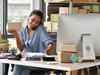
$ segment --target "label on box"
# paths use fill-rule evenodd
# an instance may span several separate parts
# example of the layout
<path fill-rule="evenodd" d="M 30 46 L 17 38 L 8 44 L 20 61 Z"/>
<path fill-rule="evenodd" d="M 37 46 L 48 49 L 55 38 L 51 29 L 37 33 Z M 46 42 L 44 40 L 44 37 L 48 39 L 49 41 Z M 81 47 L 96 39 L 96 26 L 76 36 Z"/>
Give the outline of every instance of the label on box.
<path fill-rule="evenodd" d="M 70 61 L 74 63 L 75 62 L 76 62 L 78 58 L 75 54 L 71 54 L 70 58 L 69 56 Z"/>

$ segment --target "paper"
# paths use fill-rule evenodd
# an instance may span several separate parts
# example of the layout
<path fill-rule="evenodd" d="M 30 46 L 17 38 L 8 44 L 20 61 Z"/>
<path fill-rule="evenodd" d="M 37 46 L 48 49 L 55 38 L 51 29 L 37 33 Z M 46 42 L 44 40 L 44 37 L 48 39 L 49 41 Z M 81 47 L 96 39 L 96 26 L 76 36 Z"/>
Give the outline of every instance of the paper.
<path fill-rule="evenodd" d="M 38 57 L 42 57 L 47 55 L 44 53 L 37 53 L 27 52 L 24 54 L 28 57 L 37 56 Z"/>

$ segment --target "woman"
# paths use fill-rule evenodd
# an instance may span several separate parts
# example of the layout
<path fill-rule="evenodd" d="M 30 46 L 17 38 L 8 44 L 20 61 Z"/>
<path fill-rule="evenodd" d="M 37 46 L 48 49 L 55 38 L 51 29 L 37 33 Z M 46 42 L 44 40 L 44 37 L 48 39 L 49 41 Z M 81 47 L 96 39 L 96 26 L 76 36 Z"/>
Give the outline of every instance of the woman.
<path fill-rule="evenodd" d="M 50 37 L 42 24 L 43 15 L 41 11 L 37 10 L 35 10 L 30 13 L 27 23 L 27 26 L 26 27 L 22 27 L 22 28 L 19 34 L 18 33 L 16 30 L 8 30 L 8 32 L 13 34 L 15 36 L 17 44 L 17 46 L 22 53 L 22 51 L 29 52 L 40 52 L 44 53 L 45 52 L 46 54 L 50 54 L 51 48 L 52 50 L 53 43 L 51 38 Z M 42 69 L 33 67 L 29 67 L 23 66 L 15 65 L 14 70 L 14 75 L 29 75 L 32 69 L 33 70 L 44 70 Z"/>

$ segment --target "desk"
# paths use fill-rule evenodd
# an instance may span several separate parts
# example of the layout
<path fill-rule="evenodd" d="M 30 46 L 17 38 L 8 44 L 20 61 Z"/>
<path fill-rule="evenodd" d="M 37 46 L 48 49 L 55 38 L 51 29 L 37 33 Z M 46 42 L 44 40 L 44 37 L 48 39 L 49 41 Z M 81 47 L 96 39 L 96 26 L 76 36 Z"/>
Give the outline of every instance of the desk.
<path fill-rule="evenodd" d="M 13 64 L 21 65 L 30 66 L 43 68 L 54 69 L 59 70 L 68 71 L 68 75 L 71 75 L 71 71 L 72 71 L 76 70 L 90 67 L 95 66 L 95 63 L 94 62 L 90 62 L 78 63 L 64 63 L 52 65 L 46 64 L 46 62 L 42 61 L 26 61 L 22 59 L 23 60 L 12 60 L 4 59 L 0 59 L 0 63 L 4 63 Z M 96 65 L 100 65 L 100 62 L 96 62 Z"/>

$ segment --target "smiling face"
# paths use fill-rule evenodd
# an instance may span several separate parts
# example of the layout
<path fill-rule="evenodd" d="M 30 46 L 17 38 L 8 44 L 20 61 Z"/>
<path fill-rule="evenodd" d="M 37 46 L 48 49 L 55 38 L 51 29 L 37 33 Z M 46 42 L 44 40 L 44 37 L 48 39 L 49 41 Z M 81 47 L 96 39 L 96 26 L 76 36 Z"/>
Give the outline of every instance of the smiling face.
<path fill-rule="evenodd" d="M 35 14 L 33 14 L 33 15 L 29 17 L 28 22 L 28 29 L 31 30 L 34 28 L 38 26 L 41 21 L 41 20 L 40 16 L 39 16 Z"/>

